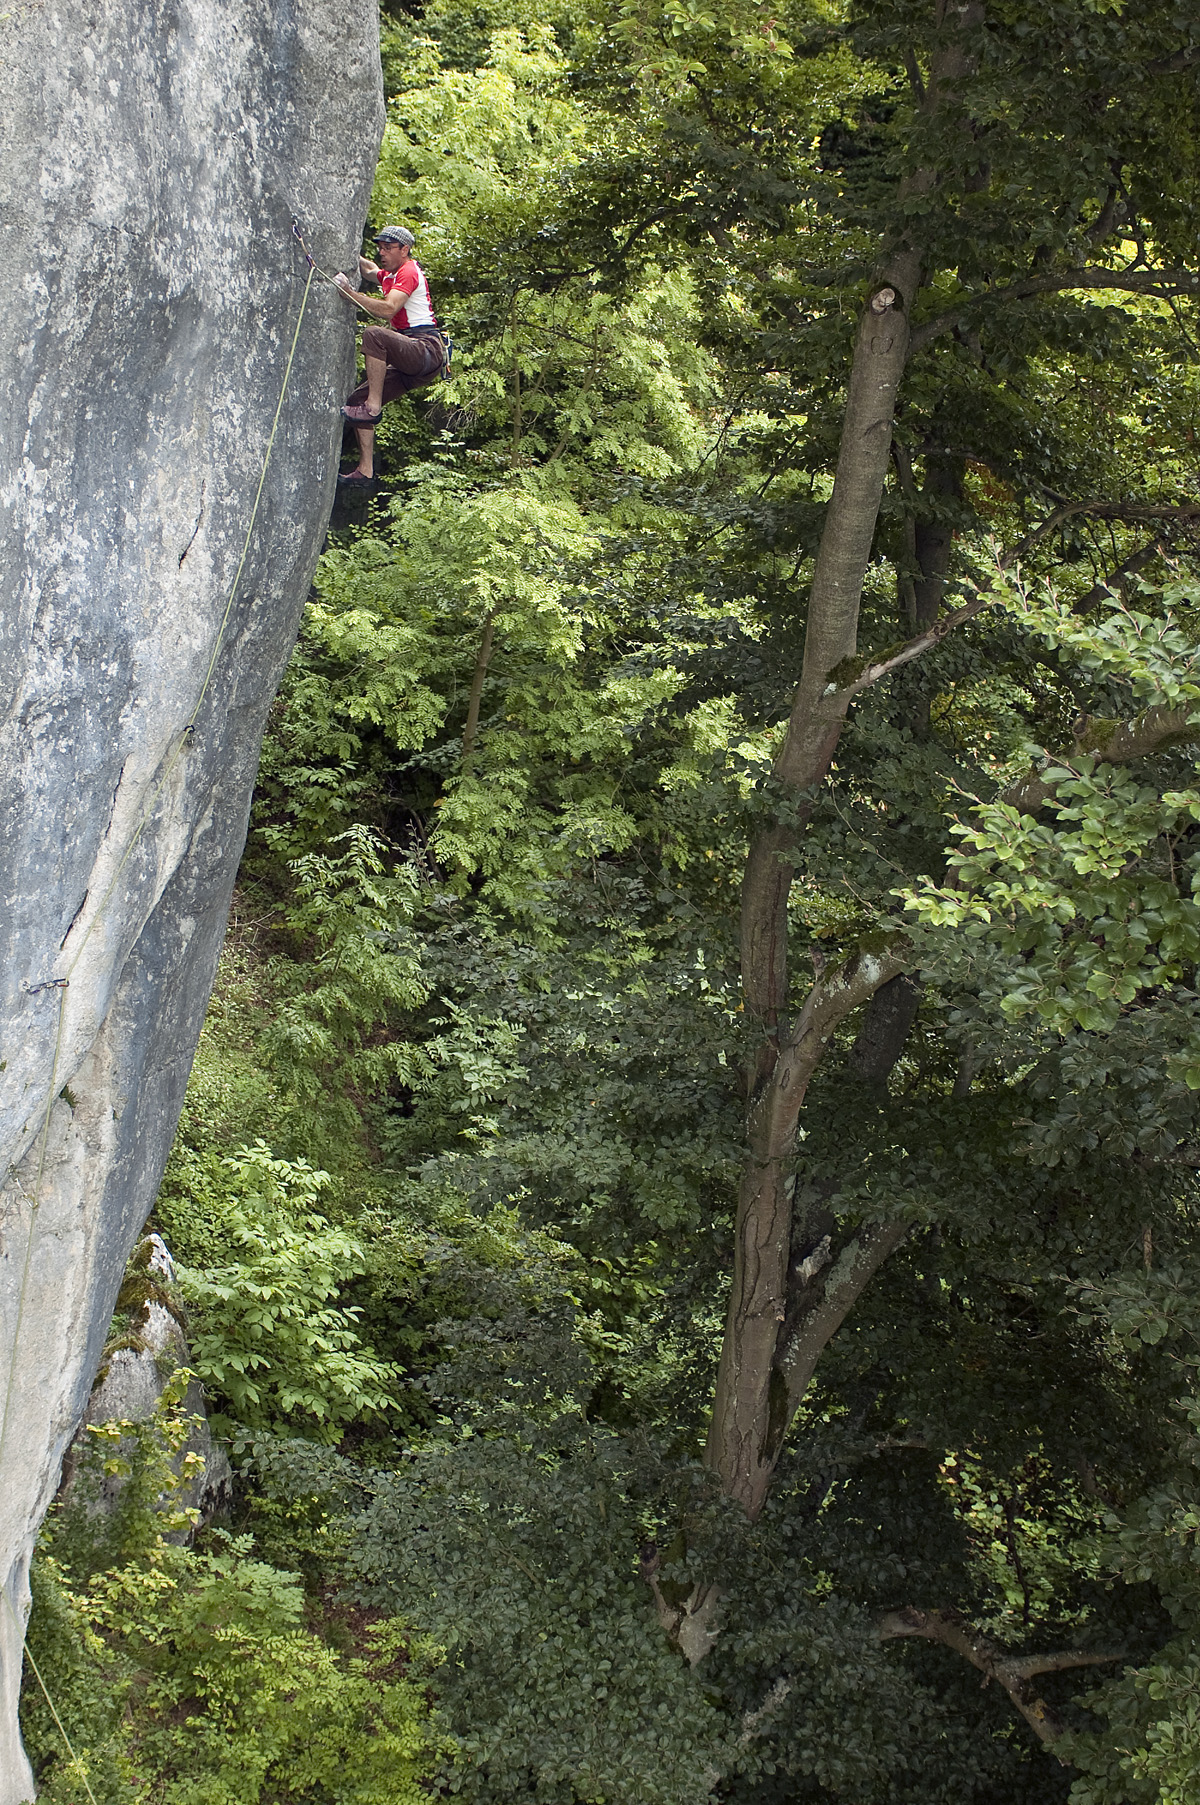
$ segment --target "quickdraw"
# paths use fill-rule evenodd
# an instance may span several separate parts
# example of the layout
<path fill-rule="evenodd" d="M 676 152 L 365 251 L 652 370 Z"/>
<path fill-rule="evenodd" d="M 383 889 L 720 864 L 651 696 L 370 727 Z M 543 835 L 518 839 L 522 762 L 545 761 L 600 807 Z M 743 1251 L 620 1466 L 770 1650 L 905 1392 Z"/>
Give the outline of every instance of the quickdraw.
<path fill-rule="evenodd" d="M 314 259 L 303 235 L 298 216 L 293 216 L 291 224 L 291 234 L 299 246 L 310 270 L 318 277 L 330 283 L 334 283 L 334 276 L 319 266 Z"/>
<path fill-rule="evenodd" d="M 317 267 L 309 251 L 302 234 L 298 218 L 293 216 L 291 224 L 291 232 L 301 249 L 310 268 L 316 271 Z"/>

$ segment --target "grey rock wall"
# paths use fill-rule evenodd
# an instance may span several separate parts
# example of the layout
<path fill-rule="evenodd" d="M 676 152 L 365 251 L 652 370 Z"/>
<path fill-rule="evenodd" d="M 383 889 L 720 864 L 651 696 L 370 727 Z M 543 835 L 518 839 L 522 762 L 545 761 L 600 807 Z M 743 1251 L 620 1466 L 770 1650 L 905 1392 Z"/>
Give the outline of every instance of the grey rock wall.
<path fill-rule="evenodd" d="M 150 1234 L 135 1246 L 117 1302 L 118 1313 L 125 1309 L 127 1328 L 114 1347 L 111 1334 L 81 1422 L 65 1454 L 56 1505 L 70 1499 L 82 1464 L 88 1460 L 91 1427 L 115 1422 L 144 1423 L 153 1419 L 179 1369 L 191 1367 L 186 1332 L 179 1318 L 174 1263 L 160 1235 Z M 171 1497 L 172 1508 L 198 1512 L 196 1521 L 207 1522 L 231 1501 L 233 1474 L 228 1454 L 210 1432 L 202 1386 L 192 1375 L 180 1404 L 190 1431 L 171 1463 L 181 1483 Z M 124 1492 L 126 1475 L 104 1476 L 86 1508 L 98 1513 L 115 1511 Z M 126 1302 L 131 1279 L 135 1290 L 133 1303 Z M 190 1533 L 173 1532 L 175 1539 L 190 1539 Z"/>
<path fill-rule="evenodd" d="M 291 645 L 328 514 L 352 343 L 350 307 L 326 284 L 313 286 L 248 562 L 221 633 L 307 271 L 288 230 L 299 213 L 319 263 L 352 269 L 382 124 L 375 0 L 20 0 L 0 21 L 0 505 L 0 1584 L 0 1805 L 33 1796 L 15 1721 L 30 1550 L 71 1436 L 83 1412 L 126 1259 L 151 1206 L 172 1137 L 221 941 L 266 714 Z"/>

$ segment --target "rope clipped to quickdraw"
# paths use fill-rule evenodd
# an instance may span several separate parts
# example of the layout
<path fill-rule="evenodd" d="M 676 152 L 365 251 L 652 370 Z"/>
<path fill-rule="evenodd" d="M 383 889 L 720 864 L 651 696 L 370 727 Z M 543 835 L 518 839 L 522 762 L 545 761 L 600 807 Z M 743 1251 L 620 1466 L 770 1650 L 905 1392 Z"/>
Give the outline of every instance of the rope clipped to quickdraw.
<path fill-rule="evenodd" d="M 321 279 L 336 285 L 334 274 L 325 270 L 317 264 L 303 235 L 298 217 L 293 216 L 291 224 L 291 233 L 299 246 L 311 272 Z"/>

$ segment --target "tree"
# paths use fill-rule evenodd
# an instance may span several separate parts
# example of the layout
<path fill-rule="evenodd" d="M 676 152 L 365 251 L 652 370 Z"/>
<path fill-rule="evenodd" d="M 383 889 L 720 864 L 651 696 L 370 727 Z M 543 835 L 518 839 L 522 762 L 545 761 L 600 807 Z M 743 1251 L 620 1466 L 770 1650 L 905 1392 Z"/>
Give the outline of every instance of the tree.
<path fill-rule="evenodd" d="M 1052 336 L 1095 333 L 1082 295 L 1186 297 L 1198 286 L 1185 227 L 1192 179 L 1158 190 L 1148 171 L 1165 165 L 1173 133 L 1194 134 L 1194 49 L 1180 48 L 1170 7 L 1132 21 L 1068 6 L 1034 14 L 964 6 L 859 11 L 849 27 L 861 51 L 885 64 L 851 178 L 840 251 L 869 289 L 851 355 L 833 485 L 822 523 L 807 600 L 803 660 L 763 819 L 750 848 L 742 895 L 742 990 L 760 1038 L 748 1061 L 747 1149 L 738 1210 L 736 1265 L 706 1459 L 752 1518 L 761 1512 L 786 1435 L 824 1347 L 909 1228 L 904 1219 L 860 1222 L 850 1235 L 833 1236 L 825 1203 L 798 1217 L 795 1209 L 797 1130 L 805 1094 L 841 1020 L 877 997 L 859 1059 L 878 1083 L 898 1056 L 913 1018 L 913 992 L 901 979 L 915 958 L 903 934 L 862 945 L 798 995 L 789 972 L 788 904 L 815 792 L 835 764 L 855 699 L 969 621 L 997 592 L 976 576 L 957 609 L 943 606 L 967 459 L 985 460 L 986 443 L 962 421 L 963 392 L 976 369 L 1002 389 L 1008 368 L 1029 364 Z M 913 561 L 898 572 L 913 635 L 873 657 L 858 653 L 863 589 L 878 550 L 885 488 L 893 472 Z M 1164 705 L 1102 739 L 1089 721 L 1063 750 L 1062 766 L 1094 750 L 1114 764 L 1188 739 L 1187 710 Z M 1062 498 L 1029 538 L 1045 537 L 1072 516 L 1154 518 L 1155 503 L 1115 493 Z M 694 1656 L 707 1649 L 713 1591 L 697 1592 L 676 1631 Z M 1067 777 L 1061 766 L 1037 794 L 1015 785 L 1014 804 L 1046 807 Z M 1191 502 L 1168 489 L 1156 517 L 1180 525 L 1193 517 Z M 708 69 L 686 72 L 701 112 Z M 953 336 L 956 348 L 931 369 L 929 355 Z M 1045 296 L 1074 292 L 1067 309 L 1050 310 Z M 1046 490 L 1035 479 L 1020 500 L 1034 503 Z M 914 488 L 913 449 L 924 467 L 924 487 Z M 1187 819 L 1169 807 L 1164 832 Z M 1030 145 L 1039 146 L 1040 169 L 1030 169 Z M 811 263 L 799 280 L 822 284 Z M 886 62 L 905 70 L 904 90 Z M 1010 542 L 1002 566 L 1023 548 Z"/>

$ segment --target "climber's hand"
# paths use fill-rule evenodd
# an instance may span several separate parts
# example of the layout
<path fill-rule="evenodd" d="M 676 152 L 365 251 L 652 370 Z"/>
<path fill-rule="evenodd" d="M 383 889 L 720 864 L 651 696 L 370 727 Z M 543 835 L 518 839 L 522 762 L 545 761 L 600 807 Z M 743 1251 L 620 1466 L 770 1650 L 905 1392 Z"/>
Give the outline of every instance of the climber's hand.
<path fill-rule="evenodd" d="M 352 283 L 348 277 L 342 272 L 338 272 L 334 278 L 335 283 L 343 293 L 349 295 L 354 292 Z"/>

